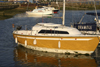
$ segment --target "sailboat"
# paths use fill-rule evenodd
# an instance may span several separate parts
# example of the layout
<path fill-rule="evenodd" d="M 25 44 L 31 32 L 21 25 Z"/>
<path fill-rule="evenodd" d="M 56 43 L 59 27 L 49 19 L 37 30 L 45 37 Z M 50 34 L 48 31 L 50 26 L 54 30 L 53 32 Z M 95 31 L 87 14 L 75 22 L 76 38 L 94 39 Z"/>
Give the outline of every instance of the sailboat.
<path fill-rule="evenodd" d="M 90 35 L 85 35 L 81 34 L 81 32 L 75 28 L 69 27 L 64 25 L 65 19 L 65 0 L 63 0 L 63 19 L 62 24 L 46 23 L 39 23 L 34 26 L 33 26 L 31 30 L 14 30 L 13 33 L 13 37 L 15 38 L 15 42 L 18 43 L 18 44 L 30 49 L 41 51 L 51 52 L 58 53 L 69 53 L 78 54 L 76 53 L 83 54 L 89 54 L 93 53 L 97 46 L 99 42 L 98 36 Z M 14 25 L 13 26 L 14 28 Z"/>
<path fill-rule="evenodd" d="M 95 12 L 89 12 L 85 13 L 79 22 L 80 23 L 74 23 L 72 26 L 76 28 L 82 32 L 83 34 L 87 34 L 92 35 L 90 34 L 95 35 L 100 35 L 100 19 L 98 19 L 98 16 L 100 16 L 100 13 L 97 13 L 96 6 L 95 5 L 95 1 L 92 2 L 94 2 Z M 96 21 L 94 22 L 84 22 L 86 23 L 82 22 L 82 21 L 85 15 L 90 15 L 95 16 L 94 20 Z"/>
<path fill-rule="evenodd" d="M 52 15 L 53 14 L 52 10 L 50 10 L 46 8 L 37 8 L 37 5 L 36 8 L 31 11 L 26 11 L 26 14 L 31 15 L 37 15 L 41 16 L 46 15 Z"/>

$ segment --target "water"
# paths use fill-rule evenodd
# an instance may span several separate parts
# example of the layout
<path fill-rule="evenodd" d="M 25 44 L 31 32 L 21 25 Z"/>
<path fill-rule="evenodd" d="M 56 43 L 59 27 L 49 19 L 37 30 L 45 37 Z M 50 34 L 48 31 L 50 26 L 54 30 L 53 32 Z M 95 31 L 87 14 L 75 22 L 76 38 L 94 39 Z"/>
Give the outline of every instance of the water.
<path fill-rule="evenodd" d="M 28 16 L 25 14 L 19 14 L 17 15 L 12 18 L 4 20 L 0 20 L 0 67 L 82 67 L 80 66 L 87 67 L 85 66 L 94 67 L 99 67 L 100 65 L 99 56 L 99 52 L 97 53 L 98 55 L 98 57 L 94 57 L 97 55 L 94 53 L 93 52 L 92 56 L 78 55 L 72 55 L 62 54 L 58 54 L 42 52 L 34 51 L 27 49 L 26 49 L 22 47 L 17 47 L 17 44 L 15 44 L 14 39 L 12 33 L 13 31 L 12 24 L 19 25 L 26 25 L 30 26 L 30 28 L 37 23 L 42 22 L 50 22 L 62 24 L 61 23 L 62 20 L 57 18 L 46 18 L 36 17 Z M 79 22 L 81 18 L 84 14 L 86 12 L 95 12 L 93 11 L 66 11 L 66 21 L 65 25 L 70 26 L 70 24 L 71 24 L 75 22 Z M 94 16 L 92 16 L 86 15 L 83 20 L 83 22 L 94 22 Z M 60 11 L 59 14 L 55 14 L 54 16 L 56 17 L 60 16 L 61 18 L 62 14 Z M 99 47 L 98 50 L 99 51 L 100 51 Z M 98 11 L 99 13 L 99 10 Z"/>

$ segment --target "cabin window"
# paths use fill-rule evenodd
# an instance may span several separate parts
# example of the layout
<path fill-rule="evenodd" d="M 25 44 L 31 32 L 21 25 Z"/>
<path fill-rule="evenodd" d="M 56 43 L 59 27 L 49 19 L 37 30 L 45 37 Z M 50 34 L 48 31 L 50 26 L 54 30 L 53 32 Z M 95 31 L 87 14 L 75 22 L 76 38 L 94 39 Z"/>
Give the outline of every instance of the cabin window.
<path fill-rule="evenodd" d="M 37 33 L 42 33 L 53 34 L 70 34 L 66 31 L 62 31 L 52 30 L 42 30 Z"/>

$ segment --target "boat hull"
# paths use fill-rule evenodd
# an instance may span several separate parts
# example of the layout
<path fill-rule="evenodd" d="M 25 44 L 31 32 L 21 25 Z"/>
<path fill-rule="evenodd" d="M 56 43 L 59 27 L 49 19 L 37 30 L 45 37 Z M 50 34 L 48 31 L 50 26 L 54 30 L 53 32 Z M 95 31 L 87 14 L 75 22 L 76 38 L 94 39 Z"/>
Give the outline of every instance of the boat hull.
<path fill-rule="evenodd" d="M 53 36 L 37 36 L 27 35 L 23 35 L 13 34 L 14 38 L 15 38 L 15 42 L 27 48 L 28 48 L 41 51 L 53 52 L 60 53 L 75 53 L 73 54 L 77 53 L 75 54 L 79 53 L 84 54 L 88 53 L 89 54 L 93 53 L 97 46 L 99 42 L 99 41 L 98 37 L 90 37 L 78 36 L 74 37 L 70 36 L 66 37 L 60 37 L 62 36 L 59 37 L 55 36 L 57 37 Z"/>
<path fill-rule="evenodd" d="M 31 15 L 52 15 L 53 13 L 51 11 L 47 12 L 35 12 L 27 11 L 26 14 Z"/>

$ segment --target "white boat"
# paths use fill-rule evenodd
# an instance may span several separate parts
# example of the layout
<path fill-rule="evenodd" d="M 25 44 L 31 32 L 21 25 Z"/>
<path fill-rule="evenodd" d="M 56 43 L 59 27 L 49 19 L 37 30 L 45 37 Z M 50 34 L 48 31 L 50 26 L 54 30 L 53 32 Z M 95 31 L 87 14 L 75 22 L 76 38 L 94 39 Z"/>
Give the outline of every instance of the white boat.
<path fill-rule="evenodd" d="M 13 37 L 15 38 L 15 42 L 18 43 L 18 44 L 30 49 L 42 51 L 52 52 L 59 53 L 71 53 L 78 54 L 76 53 L 86 54 L 88 53 L 89 54 L 93 53 L 97 46 L 99 42 L 98 36 L 90 35 L 85 35 L 81 34 L 81 32 L 75 28 L 70 27 L 66 26 L 64 26 L 65 18 L 65 0 L 64 0 L 63 13 L 63 21 L 61 26 L 61 24 L 47 23 L 39 23 L 34 26 L 33 26 L 31 30 L 14 30 L 13 33 Z"/>
<path fill-rule="evenodd" d="M 47 15 L 52 15 L 54 13 L 52 11 L 46 8 L 37 8 L 32 11 L 26 11 L 26 14 L 31 15 L 42 15 L 40 16 Z"/>

